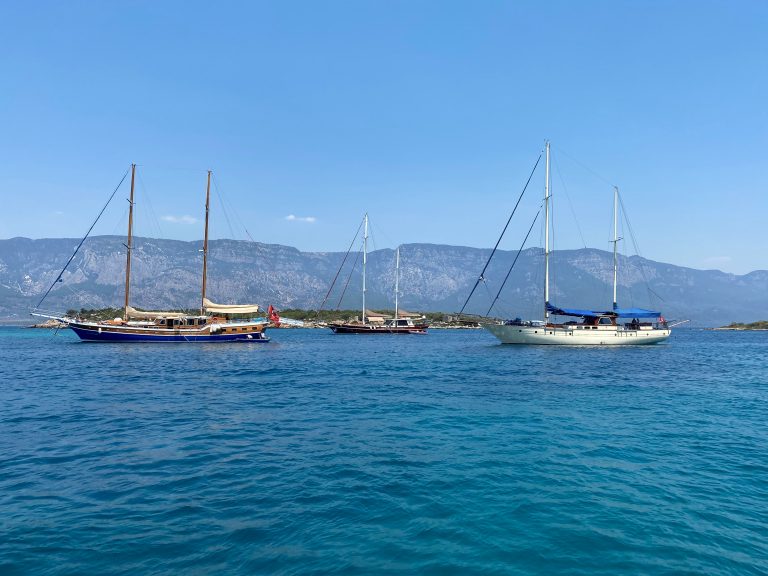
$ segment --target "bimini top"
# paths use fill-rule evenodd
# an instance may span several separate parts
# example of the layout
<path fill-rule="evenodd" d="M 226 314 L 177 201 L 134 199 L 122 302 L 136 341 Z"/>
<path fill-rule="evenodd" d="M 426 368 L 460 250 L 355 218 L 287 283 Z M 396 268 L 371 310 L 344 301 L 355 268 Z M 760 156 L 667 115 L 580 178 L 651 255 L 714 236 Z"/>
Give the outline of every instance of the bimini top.
<path fill-rule="evenodd" d="M 620 318 L 656 318 L 661 316 L 660 312 L 653 311 L 639 308 L 617 308 L 612 311 L 599 311 L 583 309 L 561 308 L 555 306 L 547 302 L 547 311 L 555 315 L 581 317 L 587 317 L 612 316 Z"/>

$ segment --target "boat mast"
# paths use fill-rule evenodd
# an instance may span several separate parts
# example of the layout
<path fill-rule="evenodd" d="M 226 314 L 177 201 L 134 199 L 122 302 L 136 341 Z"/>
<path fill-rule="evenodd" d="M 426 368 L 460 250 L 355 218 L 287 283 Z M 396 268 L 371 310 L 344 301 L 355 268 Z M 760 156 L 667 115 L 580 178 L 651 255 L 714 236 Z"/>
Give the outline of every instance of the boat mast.
<path fill-rule="evenodd" d="M 128 227 L 127 243 L 125 245 L 127 249 L 126 256 L 126 269 L 125 292 L 124 315 L 124 320 L 128 321 L 128 309 L 129 303 L 130 281 L 131 260 L 132 244 L 132 227 L 134 198 L 135 174 L 136 164 L 131 164 L 131 182 L 129 204 Z"/>
<path fill-rule="evenodd" d="M 365 299 L 366 293 L 366 276 L 367 254 L 368 226 L 368 214 L 366 213 L 364 217 L 364 232 L 363 255 L 363 265 L 362 269 L 363 273 L 363 282 L 362 321 L 365 325 L 366 317 Z"/>
<path fill-rule="evenodd" d="M 398 245 L 396 252 L 396 266 L 395 289 L 395 324 L 397 327 L 397 321 L 399 317 L 398 299 L 399 287 L 399 272 L 400 252 L 400 248 Z"/>
<path fill-rule="evenodd" d="M 613 310 L 617 310 L 617 268 L 618 270 L 617 261 L 617 245 L 619 240 L 618 235 L 618 187 L 614 186 L 614 214 L 613 261 Z"/>
<path fill-rule="evenodd" d="M 205 222 L 204 233 L 203 256 L 202 284 L 201 307 L 201 315 L 203 315 L 205 311 L 205 306 L 204 302 L 206 297 L 207 267 L 208 240 L 209 230 L 209 209 L 210 193 L 211 173 L 210 169 L 207 173 L 206 199 L 205 208 Z"/>
<path fill-rule="evenodd" d="M 546 140 L 546 157 L 545 180 L 545 246 L 544 250 L 545 268 L 544 304 L 545 322 L 549 320 L 549 312 L 548 308 L 549 304 L 549 223 L 550 219 L 549 214 L 550 182 L 550 143 Z"/>

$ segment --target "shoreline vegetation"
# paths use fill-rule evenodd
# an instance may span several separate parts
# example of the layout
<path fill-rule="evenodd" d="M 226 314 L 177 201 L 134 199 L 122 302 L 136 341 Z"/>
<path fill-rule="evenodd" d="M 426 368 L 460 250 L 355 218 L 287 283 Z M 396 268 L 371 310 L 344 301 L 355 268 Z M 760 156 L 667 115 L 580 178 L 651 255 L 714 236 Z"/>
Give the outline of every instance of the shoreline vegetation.
<path fill-rule="evenodd" d="M 763 331 L 768 330 L 768 320 L 763 320 L 750 323 L 742 323 L 734 322 L 727 326 L 716 328 L 713 330 L 738 331 Z"/>
<path fill-rule="evenodd" d="M 330 323 L 360 321 L 360 310 L 325 310 L 285 309 L 279 311 L 280 316 L 285 318 L 304 322 L 304 328 L 326 328 Z M 417 315 L 430 323 L 430 328 L 443 329 L 473 329 L 480 328 L 480 324 L 473 318 L 464 317 L 460 318 L 456 315 L 447 314 L 442 312 L 427 312 Z M 113 308 L 89 309 L 81 308 L 80 310 L 70 309 L 64 314 L 68 317 L 91 321 L 103 321 L 122 317 L 123 309 Z M 53 319 L 27 326 L 33 328 L 60 328 L 66 325 Z M 394 310 L 379 310 L 375 312 L 380 314 L 384 317 L 394 317 Z M 195 315 L 200 311 L 193 309 L 181 309 L 168 312 L 182 312 L 186 314 Z M 295 328 L 299 326 L 285 324 L 276 328 L 282 329 Z"/>

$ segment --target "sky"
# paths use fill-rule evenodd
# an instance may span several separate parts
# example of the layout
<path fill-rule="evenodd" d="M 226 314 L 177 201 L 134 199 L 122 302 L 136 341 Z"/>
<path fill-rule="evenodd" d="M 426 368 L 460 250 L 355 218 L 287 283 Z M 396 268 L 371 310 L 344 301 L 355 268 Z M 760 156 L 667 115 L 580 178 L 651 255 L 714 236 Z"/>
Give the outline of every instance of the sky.
<path fill-rule="evenodd" d="M 166 1 L 1 3 L 0 78 L 0 238 L 82 237 L 132 162 L 138 164 L 135 234 L 189 240 L 201 238 L 206 171 L 212 170 L 211 236 L 283 244 L 309 251 L 346 251 L 365 211 L 371 216 L 373 249 L 416 242 L 493 247 L 545 143 L 551 140 L 554 249 L 593 247 L 610 250 L 613 184 L 619 187 L 641 255 L 657 261 L 740 274 L 768 267 L 765 233 L 768 216 L 768 3 L 760 0 L 596 1 L 395 1 L 176 2 Z M 542 200 L 544 172 L 539 166 L 500 247 L 517 250 Z M 92 233 L 125 234 L 127 179 Z M 538 225 L 529 245 L 541 245 L 543 234 Z M 635 253 L 633 244 L 625 241 L 622 252 Z"/>

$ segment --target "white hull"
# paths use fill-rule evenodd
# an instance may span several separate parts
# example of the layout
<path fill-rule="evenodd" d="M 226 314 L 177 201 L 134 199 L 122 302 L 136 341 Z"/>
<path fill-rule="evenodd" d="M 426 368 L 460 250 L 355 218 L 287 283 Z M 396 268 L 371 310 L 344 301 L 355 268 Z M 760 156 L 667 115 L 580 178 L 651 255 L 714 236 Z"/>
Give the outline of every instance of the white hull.
<path fill-rule="evenodd" d="M 637 329 L 626 329 L 622 326 L 600 326 L 593 330 L 588 327 L 581 328 L 577 326 L 563 327 L 538 327 L 497 324 L 487 324 L 482 326 L 505 344 L 556 345 L 597 345 L 601 346 L 654 344 L 665 340 L 670 336 L 671 330 L 667 328 Z"/>

